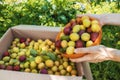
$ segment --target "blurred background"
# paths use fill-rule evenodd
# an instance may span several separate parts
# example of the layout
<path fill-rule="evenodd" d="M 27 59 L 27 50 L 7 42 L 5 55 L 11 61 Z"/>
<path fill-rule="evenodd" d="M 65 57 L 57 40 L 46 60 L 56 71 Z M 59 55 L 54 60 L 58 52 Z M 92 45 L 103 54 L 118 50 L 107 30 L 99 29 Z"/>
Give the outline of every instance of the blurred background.
<path fill-rule="evenodd" d="M 7 29 L 16 25 L 22 24 L 37 25 L 42 25 L 52 27 L 65 27 L 63 26 L 71 20 L 71 19 L 76 18 L 77 13 L 78 14 L 82 14 L 89 13 L 95 14 L 114 13 L 120 13 L 120 1 L 118 0 L 0 0 L 0 37 L 5 33 Z M 105 61 L 105 62 L 93 64 L 92 63 L 90 64 L 94 80 L 119 80 L 120 78 L 120 63 L 111 61 Z M 120 49 L 120 26 L 116 26 L 106 25 L 102 28 L 103 30 L 103 35 L 101 44 L 106 46 L 108 47 L 112 47 L 118 49 Z"/>

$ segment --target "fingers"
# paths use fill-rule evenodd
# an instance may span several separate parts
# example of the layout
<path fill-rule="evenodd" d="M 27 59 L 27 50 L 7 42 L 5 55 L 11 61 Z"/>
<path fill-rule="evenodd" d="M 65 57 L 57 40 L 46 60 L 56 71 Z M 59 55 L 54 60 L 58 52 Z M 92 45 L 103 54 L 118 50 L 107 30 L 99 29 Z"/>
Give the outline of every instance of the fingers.
<path fill-rule="evenodd" d="M 76 48 L 74 52 L 77 53 L 96 53 L 98 50 L 100 46 L 90 46 L 92 47 L 82 48 Z"/>
<path fill-rule="evenodd" d="M 105 60 L 91 60 L 79 59 L 69 59 L 73 62 L 77 62 L 75 63 L 82 62 L 87 62 L 94 63 L 103 62 Z"/>
<path fill-rule="evenodd" d="M 74 59 L 69 59 L 73 62 L 77 62 L 75 63 L 82 62 L 86 62 L 95 63 L 102 62 L 106 59 L 100 59 L 102 58 L 98 59 L 100 58 L 95 58 L 91 56 L 87 55 L 89 56 L 85 56 L 80 58 Z"/>
<path fill-rule="evenodd" d="M 90 50 L 87 48 L 78 48 L 73 51 L 76 53 L 88 53 Z"/>
<path fill-rule="evenodd" d="M 104 61 L 106 58 L 107 57 L 109 56 L 106 55 L 105 46 L 101 45 L 97 45 L 99 46 L 95 46 L 84 48 L 79 48 L 75 49 L 75 51 L 73 52 L 78 53 L 90 53 L 82 57 L 75 59 L 69 59 L 73 62 L 88 62 L 95 63 Z"/>

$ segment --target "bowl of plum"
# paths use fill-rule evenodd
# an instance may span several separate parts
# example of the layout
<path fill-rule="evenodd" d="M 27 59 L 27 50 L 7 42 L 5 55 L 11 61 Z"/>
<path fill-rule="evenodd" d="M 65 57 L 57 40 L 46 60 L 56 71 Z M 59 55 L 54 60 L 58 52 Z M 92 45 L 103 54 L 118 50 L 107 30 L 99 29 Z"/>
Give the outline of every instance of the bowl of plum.
<path fill-rule="evenodd" d="M 98 20 L 94 18 L 92 18 L 88 16 L 81 16 L 83 17 L 79 17 L 75 19 L 69 20 L 71 21 L 64 26 L 64 29 L 61 30 L 58 34 L 55 41 L 55 45 L 58 50 L 62 53 L 62 56 L 69 58 L 78 58 L 88 54 L 84 53 L 77 53 L 79 54 L 74 53 L 74 50 L 78 48 L 88 47 L 98 45 L 100 44 L 102 36 L 102 31 L 101 26 Z"/>

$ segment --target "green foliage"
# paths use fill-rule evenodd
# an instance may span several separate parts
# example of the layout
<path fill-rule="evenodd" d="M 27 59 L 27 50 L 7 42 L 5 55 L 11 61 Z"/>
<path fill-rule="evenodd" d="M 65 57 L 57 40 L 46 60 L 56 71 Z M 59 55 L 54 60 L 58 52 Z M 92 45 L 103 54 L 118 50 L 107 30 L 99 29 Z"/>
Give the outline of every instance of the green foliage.
<path fill-rule="evenodd" d="M 46 59 L 52 59 L 50 60 L 56 61 L 57 60 L 57 56 L 55 55 L 56 54 L 48 51 L 44 51 L 41 53 L 41 57 L 42 55 L 46 61 Z"/>
<path fill-rule="evenodd" d="M 4 4 L 0 5 L 0 32 L 4 32 L 10 27 L 21 24 L 26 24 L 37 25 L 54 26 L 63 26 L 65 24 L 71 19 L 75 16 L 76 12 L 76 10 L 71 6 L 69 6 L 73 3 L 66 0 L 62 1 L 64 0 L 52 0 L 51 2 L 48 0 L 29 0 L 26 2 L 22 2 L 18 4 L 15 3 L 11 4 Z"/>
<path fill-rule="evenodd" d="M 120 63 L 116 62 L 109 61 L 105 61 L 105 62 L 95 64 L 91 64 L 92 73 L 94 78 L 94 80 L 119 80 L 120 78 L 119 74 L 120 76 L 119 70 L 120 72 Z"/>
<path fill-rule="evenodd" d="M 30 53 L 32 56 L 36 56 L 38 54 L 36 50 L 32 49 L 31 48 Z"/>
<path fill-rule="evenodd" d="M 5 33 L 7 29 L 13 26 L 21 24 L 40 25 L 51 26 L 55 27 L 56 26 L 62 27 L 73 18 L 75 18 L 76 14 L 92 13 L 96 14 L 109 13 L 120 13 L 119 6 L 120 3 L 119 0 L 113 0 L 113 2 L 110 1 L 112 0 L 27 0 L 27 2 L 21 2 L 17 3 L 15 2 L 20 0 L 4 0 L 6 1 L 2 0 L 3 1 L 2 5 L 0 2 L 0 37 Z M 94 80 L 119 80 L 120 78 L 120 72 L 119 74 L 120 68 L 120 64 L 116 62 L 110 61 L 106 61 L 104 62 L 95 64 L 91 64 L 91 69 L 93 74 Z M 103 29 L 103 35 L 101 44 L 106 46 L 111 47 L 118 49 L 120 49 L 120 28 L 117 26 L 105 26 L 101 29 Z M 51 58 L 45 55 L 44 55 L 44 59 L 49 59 Z M 55 55 L 48 55 L 53 59 L 55 59 Z M 31 52 L 36 55 L 37 54 L 33 49 Z M 78 3 L 79 1 L 83 3 Z M 44 54 L 44 52 L 42 53 Z M 30 60 L 32 60 L 31 58 Z M 14 2 L 11 2 L 12 1 Z M 3 4 L 4 3 L 6 4 Z M 7 4 L 8 3 L 10 4 Z"/>
<path fill-rule="evenodd" d="M 53 61 L 57 60 L 57 58 L 55 54 L 50 52 L 49 53 L 48 51 L 47 56 L 51 57 L 49 58 L 53 60 Z"/>

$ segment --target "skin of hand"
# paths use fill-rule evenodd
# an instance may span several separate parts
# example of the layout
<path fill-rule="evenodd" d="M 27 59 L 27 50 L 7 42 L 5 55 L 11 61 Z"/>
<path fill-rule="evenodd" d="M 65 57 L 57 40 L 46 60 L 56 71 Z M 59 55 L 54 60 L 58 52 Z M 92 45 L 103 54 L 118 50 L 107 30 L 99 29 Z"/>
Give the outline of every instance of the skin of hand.
<path fill-rule="evenodd" d="M 76 51 L 73 51 L 77 54 L 78 52 L 79 54 L 82 53 L 86 53 L 84 54 L 88 53 L 88 54 L 82 57 L 74 59 L 69 59 L 73 62 L 89 62 L 94 63 L 101 62 L 107 60 L 112 60 L 113 58 L 113 54 L 112 56 L 111 52 L 113 49 L 112 48 L 108 48 L 102 45 L 97 45 L 99 46 L 95 46 L 84 48 L 78 48 L 74 50 Z"/>

